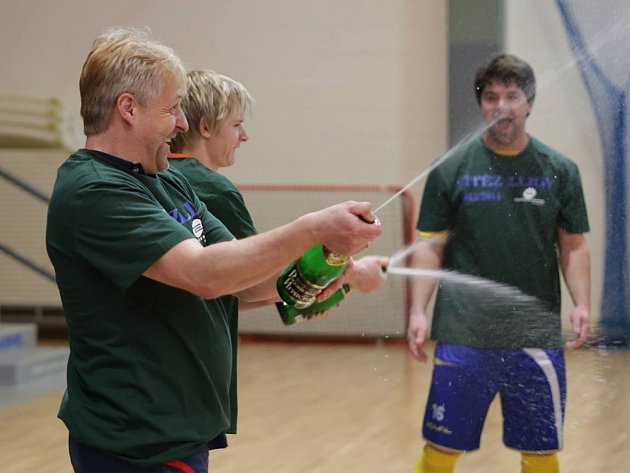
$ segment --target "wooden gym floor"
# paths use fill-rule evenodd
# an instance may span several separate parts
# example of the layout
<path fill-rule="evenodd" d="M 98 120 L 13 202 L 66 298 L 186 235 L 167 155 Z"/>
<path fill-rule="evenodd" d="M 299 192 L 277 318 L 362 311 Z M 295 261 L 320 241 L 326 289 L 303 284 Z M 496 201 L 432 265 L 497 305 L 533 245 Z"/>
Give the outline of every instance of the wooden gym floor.
<path fill-rule="evenodd" d="M 240 401 L 239 434 L 230 437 L 230 448 L 210 454 L 211 473 L 411 473 L 421 448 L 419 428 L 432 366 L 420 364 L 407 355 L 403 344 L 349 344 L 259 343 L 250 341 L 241 344 L 239 365 Z M 630 350 L 611 351 L 589 348 L 567 353 L 569 395 L 565 428 L 565 449 L 560 455 L 561 471 L 575 473 L 626 473 L 630 457 Z M 0 408 L 0 472 L 5 473 L 71 473 L 66 445 L 67 435 L 65 427 L 55 416 L 62 391 Z M 494 403 L 486 424 L 481 450 L 460 458 L 457 473 L 487 472 L 507 473 L 520 471 L 519 455 L 502 446 L 499 407 Z"/>

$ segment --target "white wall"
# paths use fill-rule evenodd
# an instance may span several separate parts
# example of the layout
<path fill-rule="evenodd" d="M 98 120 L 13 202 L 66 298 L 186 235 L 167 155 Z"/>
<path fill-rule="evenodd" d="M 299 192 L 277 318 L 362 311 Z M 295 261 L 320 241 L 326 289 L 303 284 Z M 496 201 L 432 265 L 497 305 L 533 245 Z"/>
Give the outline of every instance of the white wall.
<path fill-rule="evenodd" d="M 591 230 L 587 237 L 592 255 L 592 314 L 594 319 L 599 318 L 603 264 L 605 212 L 603 198 L 603 164 L 597 127 L 592 106 L 579 73 L 577 65 L 569 47 L 556 2 L 547 0 L 506 0 L 506 50 L 527 60 L 535 70 L 538 82 L 536 100 L 528 125 L 529 132 L 575 161 L 579 166 L 584 188 Z M 570 299 L 563 303 L 565 314 L 571 308 Z"/>
<path fill-rule="evenodd" d="M 176 2 L 160 0 L 61 0 L 46 2 L 38 0 L 2 1 L 0 21 L 0 93 L 61 98 L 66 108 L 68 134 L 74 146 L 82 146 L 78 88 L 79 71 L 94 37 L 111 25 L 150 26 L 156 37 L 175 49 L 189 68 L 212 68 L 242 81 L 257 100 L 253 115 L 247 123 L 252 140 L 240 149 L 238 163 L 225 172 L 239 183 L 405 184 L 425 169 L 433 159 L 447 150 L 447 0 L 180 0 Z M 555 3 L 550 0 L 506 0 L 506 49 L 530 61 L 539 78 L 537 101 L 529 123 L 531 133 L 577 161 L 582 171 L 593 230 L 589 236 L 593 253 L 594 309 L 599 305 L 603 237 L 602 166 L 598 138 L 590 104 L 571 57 Z M 417 200 L 422 183 L 410 188 Z"/>
<path fill-rule="evenodd" d="M 0 93 L 60 97 L 68 109 L 68 123 L 72 122 L 74 146 L 83 145 L 79 115 L 78 75 L 93 38 L 110 25 L 149 26 L 156 37 L 176 50 L 189 68 L 211 68 L 242 81 L 258 101 L 247 127 L 252 141 L 241 148 L 238 164 L 226 172 L 240 183 L 404 184 L 431 158 L 444 151 L 446 140 L 446 2 L 435 0 L 418 2 L 414 0 L 230 0 L 168 1 L 161 0 L 55 1 L 23 0 L 15 3 L 3 0 L 0 33 L 2 73 Z"/>

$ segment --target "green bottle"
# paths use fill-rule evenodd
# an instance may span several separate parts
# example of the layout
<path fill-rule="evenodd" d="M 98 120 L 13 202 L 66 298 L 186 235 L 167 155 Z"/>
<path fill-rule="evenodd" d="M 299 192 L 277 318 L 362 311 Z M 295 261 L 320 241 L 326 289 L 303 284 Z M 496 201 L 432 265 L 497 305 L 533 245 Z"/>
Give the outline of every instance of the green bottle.
<path fill-rule="evenodd" d="M 288 266 L 277 280 L 277 290 L 283 302 L 289 307 L 297 309 L 303 309 L 314 303 L 318 294 L 341 275 L 347 266 L 349 258 L 331 251 L 321 244 L 317 244 L 306 251 L 299 260 Z"/>
<path fill-rule="evenodd" d="M 328 298 L 320 302 L 315 302 L 307 307 L 300 309 L 290 306 L 284 302 L 277 302 L 276 306 L 284 324 L 287 325 L 291 325 L 305 320 L 314 314 L 320 313 L 330 309 L 337 305 L 351 292 L 351 288 L 348 284 L 344 284 Z"/>

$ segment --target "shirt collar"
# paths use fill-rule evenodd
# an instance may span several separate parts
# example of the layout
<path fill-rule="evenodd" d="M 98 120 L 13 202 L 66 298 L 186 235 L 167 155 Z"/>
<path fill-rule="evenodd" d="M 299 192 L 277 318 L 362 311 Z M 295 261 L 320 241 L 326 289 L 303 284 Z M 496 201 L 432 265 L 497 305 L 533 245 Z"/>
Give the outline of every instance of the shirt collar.
<path fill-rule="evenodd" d="M 147 175 L 145 172 L 141 163 L 134 163 L 130 161 L 123 159 L 102 151 L 94 150 L 87 150 L 95 154 L 103 160 L 106 161 L 119 168 L 121 168 L 133 174 L 138 174 Z"/>

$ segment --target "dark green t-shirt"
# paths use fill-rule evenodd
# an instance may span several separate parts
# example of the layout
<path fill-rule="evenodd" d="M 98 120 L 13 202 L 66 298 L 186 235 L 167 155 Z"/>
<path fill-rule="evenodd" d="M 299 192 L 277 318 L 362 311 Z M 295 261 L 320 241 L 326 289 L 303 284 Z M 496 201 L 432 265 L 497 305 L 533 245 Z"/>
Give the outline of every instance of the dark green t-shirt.
<path fill-rule="evenodd" d="M 478 281 L 470 284 L 463 284 L 446 276 L 440 280 L 432 326 L 432 337 L 438 341 L 482 347 L 546 347 L 561 346 L 560 287 L 557 254 L 557 229 L 573 233 L 583 233 L 589 230 L 586 211 L 578 168 L 574 163 L 532 137 L 525 151 L 516 156 L 499 156 L 485 146 L 480 137 L 455 152 L 430 173 L 424 192 L 417 228 L 421 231 L 435 231 L 448 230 L 449 238 L 444 249 L 444 269 L 500 283 L 500 287 Z M 509 288 L 516 288 L 523 292 L 521 297 Z"/>
<path fill-rule="evenodd" d="M 227 177 L 208 168 L 192 157 L 169 158 L 170 165 L 176 168 L 187 178 L 197 195 L 212 214 L 220 220 L 236 238 L 240 239 L 257 233 L 250 214 L 245 204 L 242 194 Z M 232 380 L 230 388 L 231 423 L 228 432 L 235 433 L 237 424 L 237 357 L 238 335 L 238 298 L 228 295 L 221 298 L 228 314 L 228 318 L 232 340 L 233 356 Z"/>
<path fill-rule="evenodd" d="M 80 150 L 67 159 L 59 169 L 49 208 L 46 238 L 47 249 L 54 267 L 69 330 L 70 356 L 68 366 L 68 384 L 59 415 L 77 441 L 103 449 L 139 466 L 148 466 L 187 456 L 227 429 L 230 423 L 229 393 L 232 362 L 232 347 L 227 316 L 220 300 L 207 301 L 190 293 L 144 277 L 142 273 L 176 244 L 194 237 L 204 245 L 234 239 L 222 223 L 210 214 L 184 178 L 175 169 L 145 176 L 141 167 L 99 152 Z"/>

